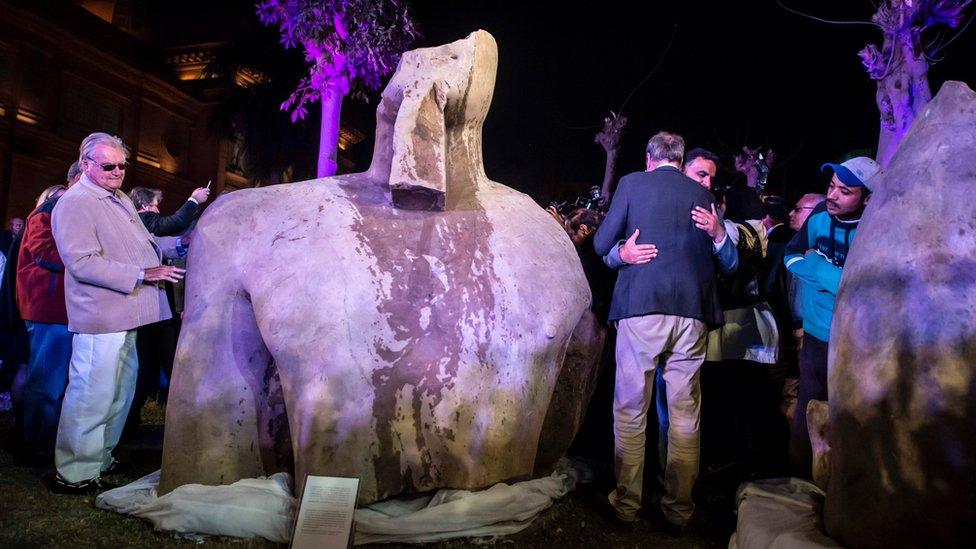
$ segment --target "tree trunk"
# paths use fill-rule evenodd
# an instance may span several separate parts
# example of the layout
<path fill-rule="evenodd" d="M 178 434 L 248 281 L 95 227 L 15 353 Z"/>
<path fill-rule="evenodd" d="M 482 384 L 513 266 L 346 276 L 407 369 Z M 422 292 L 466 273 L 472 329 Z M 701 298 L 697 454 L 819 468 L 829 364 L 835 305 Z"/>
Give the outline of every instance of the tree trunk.
<path fill-rule="evenodd" d="M 330 85 L 322 91 L 321 96 L 322 113 L 320 133 L 320 139 L 317 170 L 317 177 L 321 178 L 334 175 L 337 170 L 337 156 L 341 106 L 345 95 Z"/>
<path fill-rule="evenodd" d="M 611 112 L 610 116 L 605 119 L 603 128 L 595 137 L 594 141 L 602 146 L 606 152 L 605 172 L 601 190 L 601 196 L 603 200 L 608 200 L 611 192 L 611 187 L 614 179 L 615 167 L 619 150 L 621 133 L 627 122 L 627 117 Z"/>
<path fill-rule="evenodd" d="M 928 64 L 923 54 L 916 51 L 909 36 L 899 34 L 885 40 L 884 51 L 892 51 L 891 67 L 877 82 L 876 100 L 880 113 L 880 132 L 878 145 L 877 160 L 882 167 L 887 166 L 918 113 L 932 98 L 927 76 Z"/>
<path fill-rule="evenodd" d="M 601 197 L 607 197 L 610 195 L 611 187 L 613 183 L 615 174 L 615 167 L 619 150 L 616 148 L 606 150 L 606 155 L 605 172 L 601 192 Z"/>

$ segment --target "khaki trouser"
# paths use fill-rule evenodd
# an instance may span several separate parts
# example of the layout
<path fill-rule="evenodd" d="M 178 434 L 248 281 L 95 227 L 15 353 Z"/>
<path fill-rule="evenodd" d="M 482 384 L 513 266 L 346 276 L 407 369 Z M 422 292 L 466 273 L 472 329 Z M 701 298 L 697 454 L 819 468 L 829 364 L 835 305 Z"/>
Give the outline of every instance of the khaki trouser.
<path fill-rule="evenodd" d="M 699 371 L 705 356 L 707 329 L 705 324 L 699 320 L 678 316 L 654 314 L 624 319 L 618 322 L 616 381 L 614 399 L 615 466 L 618 488 L 608 496 L 619 518 L 632 521 L 641 506 L 647 412 L 652 400 L 655 371 L 659 363 L 663 365 L 669 418 L 667 457 L 665 471 L 665 493 L 660 501 L 666 520 L 678 525 L 686 525 L 694 510 L 690 492 L 698 475 L 700 440 L 699 430 L 700 404 Z"/>

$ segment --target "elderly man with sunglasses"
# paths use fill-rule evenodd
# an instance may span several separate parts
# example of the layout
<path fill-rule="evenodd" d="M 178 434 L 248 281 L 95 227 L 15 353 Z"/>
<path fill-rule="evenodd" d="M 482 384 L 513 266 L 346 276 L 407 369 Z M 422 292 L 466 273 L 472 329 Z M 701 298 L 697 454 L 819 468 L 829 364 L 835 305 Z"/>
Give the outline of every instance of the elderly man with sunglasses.
<path fill-rule="evenodd" d="M 136 327 L 170 318 L 171 314 L 161 282 L 181 280 L 184 270 L 160 264 L 162 257 L 177 257 L 185 254 L 185 242 L 175 238 L 155 238 L 148 233 L 129 198 L 120 190 L 125 176 L 127 149 L 119 138 L 103 133 L 93 133 L 81 143 L 79 162 L 83 172 L 80 180 L 61 197 L 52 214 L 52 228 L 57 248 L 65 266 L 65 290 L 69 329 L 73 334 L 68 384 L 63 403 L 55 451 L 56 477 L 51 487 L 52 492 L 67 494 L 91 493 L 107 488 L 100 476 L 114 466 L 112 451 L 118 442 L 133 395 L 138 365 L 135 345 Z"/>

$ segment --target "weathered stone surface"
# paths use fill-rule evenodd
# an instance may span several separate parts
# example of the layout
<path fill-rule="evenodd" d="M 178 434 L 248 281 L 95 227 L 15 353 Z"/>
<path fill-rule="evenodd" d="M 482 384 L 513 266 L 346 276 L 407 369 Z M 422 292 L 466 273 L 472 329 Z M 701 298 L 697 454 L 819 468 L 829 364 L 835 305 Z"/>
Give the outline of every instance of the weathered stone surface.
<path fill-rule="evenodd" d="M 557 461 L 562 457 L 581 426 L 587 407 L 596 388 L 600 372 L 599 366 L 605 333 L 594 315 L 590 314 L 582 317 L 571 338 L 557 383 L 543 424 L 540 443 L 536 458 L 536 476 L 548 474 Z"/>
<path fill-rule="evenodd" d="M 976 200 L 976 94 L 962 83 L 949 82 L 921 113 L 887 169 L 872 181 L 874 191 L 846 265 L 835 311 L 829 363 L 831 474 L 828 484 L 824 521 L 828 534 L 848 547 L 972 547 L 976 541 Z"/>
<path fill-rule="evenodd" d="M 811 442 L 812 460 L 812 476 L 815 485 L 825 492 L 831 475 L 829 406 L 827 401 L 815 400 L 809 400 L 807 407 L 807 427 Z"/>
<path fill-rule="evenodd" d="M 575 250 L 565 232 L 527 196 L 486 178 L 482 161 L 481 130 L 493 91 L 498 52 L 493 37 L 480 30 L 462 41 L 406 53 L 377 110 L 377 140 L 369 172 L 237 192 L 220 198 L 200 220 L 189 259 L 185 315 L 168 404 L 160 493 L 186 483 L 223 484 L 294 467 L 299 492 L 305 474 L 360 477 L 360 502 L 443 487 L 476 488 L 531 475 L 537 457 L 563 453 L 579 421 L 539 442 L 549 407 L 581 414 L 584 382 L 595 367 L 599 333 L 592 330 L 588 287 Z M 591 363 L 562 367 L 575 330 L 574 356 L 593 356 Z M 576 391 L 553 392 L 561 375 L 577 380 Z"/>

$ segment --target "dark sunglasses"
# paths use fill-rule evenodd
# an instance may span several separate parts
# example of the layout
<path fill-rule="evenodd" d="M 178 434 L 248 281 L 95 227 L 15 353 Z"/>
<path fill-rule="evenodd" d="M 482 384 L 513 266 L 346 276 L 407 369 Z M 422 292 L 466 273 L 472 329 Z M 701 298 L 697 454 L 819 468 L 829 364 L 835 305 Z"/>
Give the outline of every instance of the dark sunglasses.
<path fill-rule="evenodd" d="M 112 172 L 117 168 L 121 171 L 125 171 L 130 165 L 127 161 L 122 163 L 102 163 L 98 165 L 106 172 Z"/>

